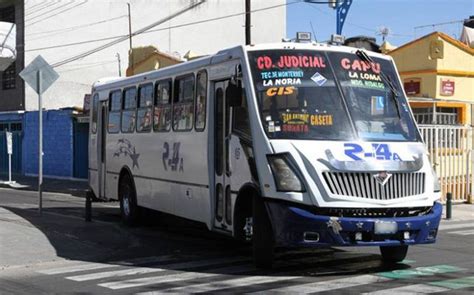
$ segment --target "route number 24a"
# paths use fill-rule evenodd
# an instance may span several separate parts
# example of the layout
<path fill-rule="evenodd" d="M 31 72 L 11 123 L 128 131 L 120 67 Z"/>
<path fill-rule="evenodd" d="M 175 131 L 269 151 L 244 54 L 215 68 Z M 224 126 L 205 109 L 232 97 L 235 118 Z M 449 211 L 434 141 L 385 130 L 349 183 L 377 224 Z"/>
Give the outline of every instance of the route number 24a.
<path fill-rule="evenodd" d="M 169 167 L 171 171 L 176 171 L 183 172 L 184 170 L 183 158 L 181 157 L 180 156 L 180 142 L 177 142 L 173 143 L 171 149 L 170 148 L 170 144 L 166 141 L 163 146 L 163 151 L 162 158 L 163 166 L 166 172 L 167 171 Z"/>
<path fill-rule="evenodd" d="M 378 160 L 386 160 L 401 161 L 400 156 L 396 153 L 391 153 L 389 145 L 385 144 L 372 143 L 371 147 L 373 148 L 369 151 L 364 151 L 364 149 L 361 145 L 353 143 L 347 143 L 343 145 L 345 149 L 344 151 L 346 156 L 347 156 L 354 160 L 358 161 L 369 158 L 374 158 Z"/>

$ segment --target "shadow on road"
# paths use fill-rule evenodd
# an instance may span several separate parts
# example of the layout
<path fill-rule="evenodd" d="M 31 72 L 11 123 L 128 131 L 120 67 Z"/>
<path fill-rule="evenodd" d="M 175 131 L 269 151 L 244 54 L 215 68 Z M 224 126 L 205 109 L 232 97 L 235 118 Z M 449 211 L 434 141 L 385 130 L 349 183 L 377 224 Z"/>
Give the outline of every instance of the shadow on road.
<path fill-rule="evenodd" d="M 95 208 L 93 222 L 84 222 L 83 217 L 83 208 L 75 207 L 46 208 L 41 218 L 36 209 L 22 209 L 14 207 L 2 206 L 7 210 L 22 218 L 23 222 L 30 224 L 46 236 L 50 245 L 54 247 L 57 256 L 70 260 L 128 265 L 119 261 L 135 260 L 140 257 L 167 257 L 158 263 L 150 261 L 133 265 L 160 268 L 167 270 L 182 270 L 177 263 L 204 260 L 217 260 L 223 258 L 221 263 L 213 264 L 211 270 L 204 266 L 193 267 L 192 271 L 206 273 L 221 268 L 216 274 L 225 274 L 227 266 L 249 265 L 248 269 L 240 273 L 252 275 L 284 275 L 329 276 L 355 274 L 363 274 L 409 268 L 408 264 L 383 265 L 379 255 L 333 249 L 280 250 L 277 254 L 277 260 L 272 270 L 257 270 L 251 267 L 251 249 L 249 245 L 211 232 L 199 224 L 163 214 L 147 211 L 143 226 L 131 228 L 123 226 L 120 222 L 118 208 Z M 32 245 L 32 247 L 41 247 L 41 245 Z"/>

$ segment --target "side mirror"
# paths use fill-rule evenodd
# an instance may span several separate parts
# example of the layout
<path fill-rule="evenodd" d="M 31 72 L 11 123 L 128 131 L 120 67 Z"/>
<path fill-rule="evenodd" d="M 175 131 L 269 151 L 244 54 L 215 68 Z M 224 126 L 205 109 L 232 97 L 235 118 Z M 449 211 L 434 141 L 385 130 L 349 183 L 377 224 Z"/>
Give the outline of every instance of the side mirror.
<path fill-rule="evenodd" d="M 226 98 L 228 101 L 230 106 L 234 107 L 243 105 L 242 104 L 242 87 L 239 86 L 233 83 L 229 83 L 226 90 Z"/>

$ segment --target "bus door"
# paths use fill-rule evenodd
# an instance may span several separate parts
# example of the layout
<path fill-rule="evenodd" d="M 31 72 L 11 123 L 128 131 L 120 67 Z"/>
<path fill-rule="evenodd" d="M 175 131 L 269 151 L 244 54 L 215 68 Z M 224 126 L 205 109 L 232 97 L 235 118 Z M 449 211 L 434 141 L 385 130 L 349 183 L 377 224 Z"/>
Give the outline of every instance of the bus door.
<path fill-rule="evenodd" d="M 107 119 L 108 101 L 100 101 L 99 106 L 99 110 L 97 140 L 97 152 L 98 184 L 98 188 L 99 198 L 106 198 L 105 193 L 106 171 L 106 144 L 107 126 L 108 124 Z"/>
<path fill-rule="evenodd" d="M 226 218 L 225 214 L 226 210 L 226 201 L 231 203 L 231 181 L 230 183 L 231 170 L 229 158 L 229 152 L 231 117 L 230 106 L 229 102 L 226 98 L 226 90 L 231 80 L 225 80 L 214 83 L 214 107 L 215 105 L 214 114 L 215 121 L 214 136 L 214 169 L 215 173 L 214 202 L 214 227 L 231 231 L 230 216 Z"/>

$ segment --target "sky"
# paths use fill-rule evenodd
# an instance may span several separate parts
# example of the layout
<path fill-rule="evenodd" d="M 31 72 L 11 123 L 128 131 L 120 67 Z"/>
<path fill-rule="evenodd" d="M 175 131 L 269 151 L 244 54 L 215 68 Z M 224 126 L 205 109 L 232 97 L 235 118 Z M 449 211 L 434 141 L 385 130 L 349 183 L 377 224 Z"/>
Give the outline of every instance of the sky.
<path fill-rule="evenodd" d="M 452 24 L 430 26 L 446 22 L 461 21 L 474 15 L 474 0 L 353 0 L 344 25 L 342 33 L 346 38 L 360 35 L 376 37 L 378 45 L 382 43 L 382 38 L 377 32 L 384 27 L 389 28 L 390 33 L 386 40 L 397 47 L 434 31 L 439 31 L 459 39 L 463 23 L 457 22 Z M 313 4 L 305 3 L 300 0 L 287 0 L 287 38 L 294 38 L 297 31 L 314 32 L 318 41 L 324 41 L 329 40 L 331 35 L 336 32 L 336 11 L 325 4 Z M 424 28 L 414 28 L 425 25 L 431 25 Z"/>

